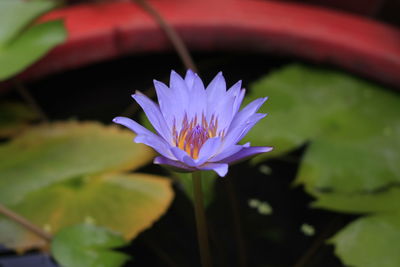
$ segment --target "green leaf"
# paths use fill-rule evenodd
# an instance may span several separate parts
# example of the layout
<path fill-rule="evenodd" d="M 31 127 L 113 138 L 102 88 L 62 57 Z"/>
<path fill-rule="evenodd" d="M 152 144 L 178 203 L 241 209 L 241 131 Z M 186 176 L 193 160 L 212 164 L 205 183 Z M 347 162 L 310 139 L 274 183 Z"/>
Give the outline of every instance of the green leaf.
<path fill-rule="evenodd" d="M 360 213 L 377 213 L 373 216 L 359 219 L 343 230 L 333 239 L 337 249 L 337 255 L 348 265 L 361 267 L 376 266 L 399 267 L 400 235 L 400 208 L 398 204 L 400 200 L 400 99 L 399 95 L 372 84 L 338 72 L 314 69 L 297 65 L 292 65 L 265 78 L 255 84 L 248 101 L 263 96 L 270 96 L 270 101 L 260 111 L 272 114 L 252 130 L 246 140 L 258 145 L 272 145 L 276 147 L 275 152 L 266 156 L 281 155 L 303 144 L 309 144 L 303 157 L 295 184 L 303 184 L 306 191 L 317 199 L 312 206 L 343 212 Z"/>
<path fill-rule="evenodd" d="M 135 174 L 112 174 L 97 176 L 86 176 L 64 181 L 31 193 L 25 197 L 23 201 L 9 208 L 24 216 L 37 225 L 49 232 L 54 233 L 68 226 L 84 222 L 91 222 L 97 225 L 106 227 L 120 233 L 127 239 L 133 239 L 142 231 L 152 225 L 166 210 L 172 201 L 173 193 L 169 179 L 145 174 L 133 173 Z M 26 231 L 17 225 L 11 223 L 7 220 L 0 220 L 0 243 L 5 243 L 11 247 L 17 247 L 21 249 L 28 249 L 34 247 L 39 247 L 43 245 L 42 241 L 32 234 Z"/>
<path fill-rule="evenodd" d="M 133 135 L 130 131 L 121 129 L 114 126 L 106 127 L 98 123 L 90 122 L 83 123 L 73 122 L 66 123 L 56 123 L 48 125 L 42 125 L 31 129 L 10 142 L 0 146 L 0 202 L 7 205 L 15 204 L 22 200 L 26 194 L 58 182 L 74 178 L 98 173 L 122 171 L 137 168 L 149 162 L 153 156 L 152 150 L 145 146 L 132 142 Z"/>
<path fill-rule="evenodd" d="M 358 192 L 373 192 L 394 183 L 400 182 L 400 137 L 400 98 L 395 94 L 377 86 L 337 72 L 320 70 L 304 67 L 297 65 L 292 65 L 265 78 L 255 83 L 247 102 L 262 96 L 269 96 L 270 100 L 261 108 L 261 112 L 270 113 L 269 117 L 260 122 L 249 134 L 246 141 L 250 141 L 255 145 L 272 145 L 276 147 L 273 155 L 281 155 L 307 142 L 311 143 L 304 157 L 298 176 L 297 183 L 305 184 L 307 191 L 315 195 L 324 192 L 339 192 L 343 193 Z"/>
<path fill-rule="evenodd" d="M 336 131 L 344 126 L 351 126 L 352 121 L 346 122 L 347 116 L 351 116 L 352 112 L 361 107 L 363 112 L 370 115 L 374 112 L 367 107 L 374 103 L 374 97 L 379 94 L 379 105 L 385 106 L 385 100 L 389 101 L 390 110 L 383 114 L 388 115 L 392 118 L 397 115 L 390 112 L 398 113 L 397 104 L 399 99 L 393 98 L 394 94 L 382 91 L 382 88 L 341 73 L 311 68 L 299 65 L 291 65 L 269 75 L 253 84 L 244 102 L 248 103 L 258 98 L 268 96 L 269 100 L 261 107 L 260 112 L 269 114 L 266 118 L 260 121 L 248 134 L 244 142 L 251 141 L 253 145 L 274 145 L 274 152 L 265 154 L 265 156 L 275 156 L 284 154 L 307 142 Z M 362 123 L 356 125 L 351 129 L 365 129 L 359 127 Z M 367 117 L 362 121 L 367 122 Z"/>
<path fill-rule="evenodd" d="M 16 39 L 6 45 L 7 46 L 0 47 L 0 71 L 0 81 L 7 79 L 20 72 L 46 54 L 51 49 L 55 46 L 65 41 L 66 37 L 66 32 L 62 21 L 49 21 L 51 22 L 42 23 L 29 28 L 25 31 Z"/>
<path fill-rule="evenodd" d="M 26 27 L 36 18 L 42 14 L 54 8 L 58 5 L 57 1 L 47 0 L 30 1 L 18 0 L 0 0 L 0 48 L 6 44 L 13 39 Z"/>
<path fill-rule="evenodd" d="M 374 192 L 355 192 L 349 193 L 331 192 L 317 193 L 314 191 L 310 191 L 316 199 L 312 206 L 318 208 L 323 208 L 335 211 L 349 213 L 356 213 L 361 214 L 375 212 L 400 212 L 398 204 L 400 201 L 400 188 L 393 186 L 388 186 L 387 188 L 383 188 Z"/>
<path fill-rule="evenodd" d="M 260 109 L 259 113 L 268 113 L 269 115 L 258 123 L 248 134 L 243 142 L 251 141 L 253 145 L 273 145 L 275 149 L 270 153 L 265 154 L 263 158 L 273 156 L 282 155 L 292 150 L 305 143 L 311 139 L 321 135 L 328 127 L 335 123 L 327 121 L 324 123 L 323 119 L 332 114 L 347 107 L 354 95 L 351 81 L 342 81 L 338 84 L 334 84 L 339 74 L 310 69 L 297 65 L 292 65 L 281 70 L 275 72 L 256 82 L 251 86 L 251 90 L 245 99 L 246 104 L 258 98 L 268 96 L 268 100 Z M 352 97 L 343 101 L 340 91 L 347 91 Z"/>
<path fill-rule="evenodd" d="M 202 171 L 202 187 L 204 203 L 205 207 L 208 207 L 212 202 L 214 198 L 215 190 L 215 182 L 218 178 L 218 177 L 214 171 Z M 179 181 L 182 186 L 183 191 L 185 192 L 188 197 L 193 203 L 194 199 L 192 173 L 175 172 L 174 174 Z"/>
<path fill-rule="evenodd" d="M 1 113 L 0 122 L 0 138 L 9 137 L 15 135 L 19 133 L 27 127 L 29 123 L 39 118 L 38 114 L 33 110 L 22 104 L 17 102 L 4 102 L 0 104 L 0 115 Z"/>
<path fill-rule="evenodd" d="M 129 258 L 127 255 L 113 250 L 114 248 L 118 248 L 126 245 L 126 241 L 119 235 L 107 229 L 88 224 L 82 224 L 65 228 L 56 235 L 52 241 L 51 247 L 52 255 L 61 266 L 66 267 L 118 267 L 123 265 Z"/>
<path fill-rule="evenodd" d="M 388 186 L 400 183 L 400 137 L 400 98 L 396 95 L 382 90 L 373 90 L 368 87 L 359 92 L 362 103 L 356 103 L 348 110 L 336 115 L 337 126 L 329 132 L 313 140 L 307 151 L 298 175 L 298 182 L 305 183 L 309 192 L 320 191 L 330 191 L 343 193 L 358 192 L 372 193 Z M 365 100 L 362 96 L 366 91 L 370 97 Z"/>
<path fill-rule="evenodd" d="M 55 233 L 64 227 L 85 221 L 92 221 L 101 226 L 105 226 L 121 233 L 128 239 L 134 238 L 137 234 L 147 228 L 166 211 L 173 198 L 173 192 L 170 180 L 161 177 L 136 173 L 130 174 L 120 172 L 137 168 L 151 161 L 154 155 L 151 149 L 143 145 L 132 142 L 133 135 L 130 131 L 112 126 L 104 126 L 98 123 L 88 123 L 69 122 L 38 126 L 15 138 L 12 142 L 0 146 L 0 202 L 19 213 L 51 233 Z M 40 239 L 3 217 L 0 221 L 0 243 L 22 250 L 44 245 Z"/>
<path fill-rule="evenodd" d="M 374 267 L 396 267 L 400 266 L 400 213 L 394 213 L 392 214 L 382 214 L 361 218 L 352 223 L 338 233 L 330 242 L 336 245 L 335 252 L 347 266 Z"/>

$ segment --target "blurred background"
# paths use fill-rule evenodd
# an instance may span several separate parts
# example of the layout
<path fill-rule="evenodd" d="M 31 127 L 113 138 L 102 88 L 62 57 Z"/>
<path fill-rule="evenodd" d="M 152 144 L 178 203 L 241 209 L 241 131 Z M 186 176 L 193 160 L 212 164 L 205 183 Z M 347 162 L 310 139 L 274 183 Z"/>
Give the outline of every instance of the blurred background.
<path fill-rule="evenodd" d="M 156 100 L 152 80 L 156 79 L 168 84 L 171 69 L 183 75 L 187 69 L 196 70 L 207 85 L 219 71 L 223 71 L 228 88 L 241 79 L 247 91 L 245 104 L 259 97 L 270 96 L 260 112 L 269 114 L 243 141 L 258 145 L 275 147 L 273 153 L 231 166 L 227 178 L 218 178 L 211 172 L 204 175 L 203 186 L 214 266 L 262 267 L 315 266 L 398 267 L 400 246 L 400 97 L 400 0 L 331 0 L 327 1 L 207 0 L 70 0 L 66 1 L 38 0 L 0 0 L 0 213 L 0 267 L 34 266 L 95 266 L 200 266 L 194 219 L 192 185 L 189 175 L 174 172 L 151 163 L 155 153 L 146 147 L 132 142 L 133 133 L 111 124 L 112 117 L 123 115 L 147 125 L 146 117 L 130 96 L 137 89 Z M 38 232 L 21 225 L 14 215 L 39 228 Z"/>

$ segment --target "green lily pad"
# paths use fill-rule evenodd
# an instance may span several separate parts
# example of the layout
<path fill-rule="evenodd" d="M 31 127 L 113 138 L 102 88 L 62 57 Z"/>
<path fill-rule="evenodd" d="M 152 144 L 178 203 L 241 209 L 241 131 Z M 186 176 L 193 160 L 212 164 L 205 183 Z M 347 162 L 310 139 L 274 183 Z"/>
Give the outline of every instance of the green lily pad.
<path fill-rule="evenodd" d="M 4 102 L 0 104 L 0 115 L 1 113 L 0 122 L 0 137 L 4 138 L 5 137 L 9 137 L 21 133 L 21 131 L 27 128 L 30 122 L 38 119 L 39 117 L 37 113 L 29 108 L 27 106 L 17 102 Z"/>
<path fill-rule="evenodd" d="M 342 260 L 346 265 L 351 266 L 374 267 L 396 267 L 400 266 L 400 213 L 394 213 L 392 214 L 381 214 L 362 218 L 355 221 L 339 232 L 330 242 L 335 244 L 335 252 Z"/>
<path fill-rule="evenodd" d="M 317 198 L 312 204 L 313 207 L 318 208 L 323 208 L 339 212 L 362 214 L 374 212 L 396 212 L 400 211 L 398 205 L 400 202 L 400 188 L 393 186 L 389 186 L 372 192 L 355 192 L 349 193 L 331 192 L 317 193 L 313 190 L 313 195 Z"/>
<path fill-rule="evenodd" d="M 83 123 L 69 122 L 38 126 L 27 131 L 10 142 L 0 146 L 0 202 L 52 233 L 56 232 L 63 227 L 89 220 L 95 221 L 99 226 L 106 226 L 121 233 L 128 239 L 134 238 L 138 233 L 148 227 L 167 210 L 173 196 L 170 180 L 143 174 L 128 174 L 122 172 L 137 168 L 151 161 L 155 153 L 146 146 L 132 142 L 134 136 L 130 131 L 112 126 L 104 126 L 99 123 L 89 122 Z M 10 247 L 24 249 L 43 245 L 40 239 L 3 217 L 0 221 L 0 242 Z"/>
<path fill-rule="evenodd" d="M 52 241 L 51 247 L 52 255 L 61 266 L 66 267 L 118 267 L 123 265 L 129 258 L 127 255 L 113 250 L 113 249 L 125 246 L 127 242 L 119 235 L 107 229 L 88 224 L 82 224 L 65 228 L 56 235 Z"/>
<path fill-rule="evenodd" d="M 0 202 L 6 205 L 15 204 L 24 198 L 26 194 L 58 182 L 69 179 L 97 173 L 123 171 L 137 168 L 151 161 L 153 154 L 152 150 L 145 146 L 132 142 L 133 135 L 130 131 L 118 128 L 116 126 L 106 127 L 98 123 L 90 122 L 85 123 L 69 122 L 67 123 L 57 123 L 39 126 L 31 129 L 10 142 L 0 146 Z"/>
<path fill-rule="evenodd" d="M 260 112 L 270 114 L 266 118 L 260 121 L 248 134 L 243 142 L 251 141 L 253 145 L 272 145 L 276 148 L 272 152 L 265 154 L 264 158 L 284 154 L 302 145 L 319 137 L 329 135 L 345 126 L 349 126 L 350 122 L 346 123 L 348 116 L 352 116 L 352 110 L 362 107 L 361 111 L 367 115 L 374 114 L 368 107 L 375 102 L 375 95 L 380 95 L 377 105 L 385 106 L 385 101 L 389 101 L 390 110 L 384 111 L 384 115 L 389 115 L 392 119 L 398 112 L 396 105 L 398 99 L 392 99 L 393 94 L 382 91 L 381 88 L 356 78 L 337 72 L 318 69 L 297 65 L 290 65 L 263 78 L 251 85 L 251 91 L 245 99 L 246 104 L 257 98 L 268 96 L 268 101 L 261 107 Z M 362 129 L 358 123 L 353 129 Z"/>
<path fill-rule="evenodd" d="M 373 192 L 394 183 L 400 182 L 400 137 L 400 98 L 396 94 L 374 85 L 338 72 L 320 70 L 296 65 L 292 65 L 274 73 L 255 83 L 247 102 L 262 96 L 269 96 L 270 100 L 261 108 L 261 112 L 270 113 L 269 117 L 254 127 L 244 142 L 250 141 L 255 145 L 271 145 L 275 146 L 274 154 L 268 153 L 264 156 L 281 155 L 306 143 L 310 143 L 303 160 L 298 176 L 297 183 L 305 184 L 307 191 L 311 193 L 334 192 L 348 193 L 353 192 Z"/>
<path fill-rule="evenodd" d="M 45 12 L 49 11 L 57 6 L 59 4 L 55 1 L 45 0 L 31 1 L 15 0 L 11 1 L 7 0 L 0 0 L 0 25 L 3 25 L 0 29 L 0 44 L 5 44 L 9 41 L 17 37 L 17 35 L 35 19 Z"/>
<path fill-rule="evenodd" d="M 128 240 L 135 238 L 139 233 L 152 225 L 159 217 L 165 213 L 173 198 L 173 193 L 170 180 L 162 177 L 137 173 L 131 174 L 119 173 L 79 177 L 55 184 L 28 194 L 19 204 L 9 207 L 13 210 L 24 216 L 37 225 L 51 233 L 56 233 L 65 227 L 84 222 L 89 222 L 102 226 L 120 233 Z M 35 247 L 40 247 L 45 244 L 33 234 L 24 230 L 19 226 L 11 223 L 7 220 L 0 220 L 0 243 L 5 243 L 9 246 L 24 249 Z"/>
<path fill-rule="evenodd" d="M 0 81 L 7 79 L 22 71 L 47 53 L 51 49 L 57 45 L 65 41 L 66 37 L 66 32 L 62 21 L 51 21 L 38 24 L 28 27 L 31 22 L 37 17 L 45 12 L 50 10 L 58 4 L 54 1 L 29 1 L 16 0 L 12 1 L 0 1 L 0 25 L 2 25 L 0 32 L 0 66 L 4 66 L 0 70 Z"/>
<path fill-rule="evenodd" d="M 255 84 L 247 101 L 263 96 L 269 96 L 270 100 L 261 108 L 261 112 L 267 112 L 271 114 L 268 120 L 264 120 L 251 131 L 246 140 L 258 145 L 272 145 L 276 147 L 275 152 L 266 156 L 282 155 L 304 144 L 308 144 L 295 183 L 303 185 L 306 191 L 317 199 L 312 206 L 342 212 L 363 214 L 376 213 L 377 215 L 358 219 L 333 238 L 337 254 L 346 264 L 359 267 L 378 266 L 400 266 L 398 254 L 400 243 L 399 215 L 400 188 L 400 99 L 399 95 L 367 82 L 338 72 L 322 70 L 297 65 L 293 65 L 274 73 Z M 392 247 L 386 248 L 389 243 Z"/>

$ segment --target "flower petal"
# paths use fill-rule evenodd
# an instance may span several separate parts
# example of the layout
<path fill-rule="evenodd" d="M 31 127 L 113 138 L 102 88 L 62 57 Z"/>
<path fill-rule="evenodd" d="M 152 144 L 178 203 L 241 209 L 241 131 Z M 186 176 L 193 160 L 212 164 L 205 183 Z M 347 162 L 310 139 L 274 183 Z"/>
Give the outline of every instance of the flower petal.
<path fill-rule="evenodd" d="M 159 106 L 154 103 L 153 101 L 143 94 L 137 91 L 132 97 L 136 100 L 137 103 L 141 106 L 150 122 L 159 135 L 163 137 L 167 142 L 171 143 L 172 141 L 171 135 L 171 131 L 168 127 L 164 118 L 161 113 Z"/>
<path fill-rule="evenodd" d="M 139 124 L 135 121 L 129 118 L 123 117 L 115 117 L 113 120 L 113 122 L 124 126 L 128 128 L 138 135 L 144 134 L 149 135 L 155 135 L 155 134 L 141 125 Z"/>
<path fill-rule="evenodd" d="M 230 95 L 235 96 L 235 98 L 238 94 L 239 96 L 240 88 L 241 90 L 242 81 L 240 80 L 237 82 L 232 86 L 228 89 L 227 94 Z"/>
<path fill-rule="evenodd" d="M 182 115 L 184 112 L 181 105 L 176 105 L 176 97 L 171 89 L 169 88 L 163 83 L 156 80 L 153 80 L 154 85 L 156 92 L 161 112 L 170 130 L 173 126 L 174 119 L 181 119 Z"/>
<path fill-rule="evenodd" d="M 256 113 L 249 117 L 247 121 L 243 121 L 241 125 L 237 125 L 236 127 L 232 129 L 230 128 L 224 140 L 223 146 L 223 150 L 224 149 L 232 145 L 234 145 L 238 143 L 248 132 L 256 123 L 267 115 L 268 114 Z"/>
<path fill-rule="evenodd" d="M 227 95 L 234 97 L 235 99 L 233 106 L 233 114 L 235 115 L 238 111 L 242 102 L 245 92 L 245 90 L 241 88 L 242 84 L 242 81 L 240 80 L 235 84 L 227 91 Z"/>
<path fill-rule="evenodd" d="M 243 160 L 249 157 L 253 156 L 257 154 L 265 153 L 270 151 L 274 148 L 272 147 L 246 147 L 248 148 L 244 148 L 235 154 L 231 155 L 231 156 L 221 160 L 221 162 L 226 163 L 232 163 L 241 160 Z"/>
<path fill-rule="evenodd" d="M 246 90 L 245 89 L 241 89 L 235 100 L 234 106 L 233 108 L 235 116 L 239 110 L 245 95 Z"/>
<path fill-rule="evenodd" d="M 197 115 L 197 121 L 201 122 L 202 115 L 206 113 L 207 103 L 207 95 L 202 81 L 199 76 L 196 73 L 195 75 L 192 88 L 190 92 L 190 102 L 187 108 L 189 119 L 193 118 Z"/>
<path fill-rule="evenodd" d="M 264 103 L 268 98 L 266 97 L 264 98 L 260 98 L 255 100 L 250 103 L 245 107 L 238 113 L 237 113 L 232 122 L 230 128 L 230 130 L 235 127 L 243 125 L 244 122 L 251 116 L 257 112 L 258 110 Z"/>
<path fill-rule="evenodd" d="M 228 170 L 228 164 L 224 163 L 209 163 L 205 165 L 198 168 L 198 169 L 203 170 L 212 170 L 216 172 L 220 177 L 224 177 L 227 174 Z"/>
<path fill-rule="evenodd" d="M 243 145 L 233 145 L 226 148 L 214 157 L 210 159 L 209 158 L 209 162 L 216 162 L 223 161 L 223 159 L 227 158 L 243 149 L 244 148 L 246 148 L 250 146 L 250 144 L 249 142 Z"/>
<path fill-rule="evenodd" d="M 160 154 L 166 157 L 171 159 L 175 159 L 174 155 L 171 153 L 169 144 L 168 144 L 161 138 L 157 136 L 141 135 L 139 135 L 134 138 L 134 142 L 137 143 L 141 143 L 151 147 Z"/>
<path fill-rule="evenodd" d="M 194 80 L 195 79 L 195 75 L 196 75 L 192 70 L 188 69 L 186 73 L 185 79 L 184 79 L 186 83 L 189 90 L 190 91 L 192 89 Z"/>
<path fill-rule="evenodd" d="M 176 102 L 177 105 L 181 105 L 184 109 L 185 110 L 190 99 L 189 98 L 188 91 L 189 91 L 188 87 L 186 83 L 179 74 L 178 75 L 175 71 L 171 71 L 170 80 L 170 87 L 173 92 L 175 96 Z"/>
<path fill-rule="evenodd" d="M 162 156 L 157 156 L 153 161 L 154 164 L 166 165 L 170 166 L 179 170 L 192 171 L 196 170 L 193 168 L 191 168 L 184 164 L 178 161 L 172 160 Z"/>
<path fill-rule="evenodd" d="M 197 165 L 193 159 L 184 151 L 177 147 L 173 147 L 169 149 L 171 150 L 171 151 L 178 161 L 179 161 L 191 167 L 193 167 Z"/>
<path fill-rule="evenodd" d="M 215 107 L 217 107 L 220 101 L 225 98 L 226 92 L 226 83 L 224 78 L 222 74 L 222 72 L 219 72 L 206 88 L 207 98 L 207 119 L 208 121 L 215 112 Z"/>
<path fill-rule="evenodd" d="M 257 124 L 259 120 L 263 119 L 267 114 L 260 113 L 256 113 L 251 116 L 246 124 L 246 125 L 242 132 L 240 136 L 238 136 L 237 141 L 238 142 L 245 137 L 250 130 Z"/>
<path fill-rule="evenodd" d="M 213 156 L 217 153 L 220 148 L 221 144 L 221 138 L 219 137 L 215 137 L 217 138 L 211 138 L 206 141 L 202 146 L 199 153 L 198 158 L 199 159 L 195 161 L 197 165 L 201 165 L 207 161 Z"/>
<path fill-rule="evenodd" d="M 235 113 L 234 114 L 233 109 L 235 98 L 236 97 L 230 96 L 226 96 L 221 100 L 220 100 L 216 107 L 214 108 L 216 117 L 217 115 L 218 121 L 218 132 L 222 132 L 223 131 L 227 132 L 230 125 L 234 117 Z"/>
<path fill-rule="evenodd" d="M 137 143 L 142 143 L 151 147 L 155 150 L 160 154 L 166 157 L 170 158 L 174 158 L 173 154 L 170 151 L 170 147 L 168 143 L 164 139 L 145 128 L 136 122 L 128 118 L 122 117 L 117 117 L 112 120 L 116 123 L 120 124 L 132 130 L 132 131 L 138 135 L 133 139 Z"/>

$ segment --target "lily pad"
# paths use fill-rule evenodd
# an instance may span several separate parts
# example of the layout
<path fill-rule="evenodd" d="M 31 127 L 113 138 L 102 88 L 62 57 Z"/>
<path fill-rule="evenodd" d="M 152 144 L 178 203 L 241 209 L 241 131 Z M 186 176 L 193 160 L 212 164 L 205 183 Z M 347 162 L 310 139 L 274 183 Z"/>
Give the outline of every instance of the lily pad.
<path fill-rule="evenodd" d="M 312 206 L 336 211 L 362 214 L 369 213 L 377 213 L 369 217 L 363 217 L 357 220 L 341 231 L 332 241 L 336 246 L 336 253 L 346 264 L 359 267 L 378 266 L 394 267 L 400 265 L 398 254 L 400 243 L 399 213 L 400 189 L 400 98 L 398 94 L 362 80 L 338 72 L 316 69 L 297 65 L 293 65 L 274 73 L 255 84 L 247 101 L 263 96 L 270 96 L 270 105 L 264 105 L 260 111 L 272 114 L 269 119 L 261 122 L 248 136 L 247 140 L 257 145 L 272 145 L 277 146 L 273 155 L 281 155 L 303 144 L 308 144 L 295 183 L 303 185 L 306 191 L 317 199 Z"/>
<path fill-rule="evenodd" d="M 342 260 L 346 265 L 351 266 L 374 267 L 396 267 L 400 266 L 400 213 L 394 213 L 392 214 L 381 214 L 362 218 L 357 220 L 338 233 L 331 241 L 335 246 L 335 252 Z"/>
<path fill-rule="evenodd" d="M 0 146 L 0 202 L 26 217 L 36 224 L 53 233 L 66 226 L 90 220 L 101 226 L 106 226 L 121 233 L 128 239 L 135 237 L 138 233 L 148 227 L 165 212 L 173 197 L 173 193 L 169 179 L 142 174 L 128 174 L 122 172 L 137 168 L 151 161 L 154 152 L 146 146 L 132 142 L 133 135 L 130 131 L 111 126 L 106 127 L 98 123 L 88 123 L 68 122 L 40 126 L 26 132 L 7 144 Z M 43 245 L 39 239 L 8 220 L 2 219 L 0 223 L 0 242 L 10 247 L 24 249 Z"/>
<path fill-rule="evenodd" d="M 1 113 L 0 122 L 0 138 L 9 137 L 21 133 L 21 131 L 28 127 L 29 123 L 39 118 L 38 114 L 25 105 L 17 102 L 4 102 L 0 104 L 0 115 Z"/>
<path fill-rule="evenodd" d="M 45 12 L 50 10 L 58 4 L 54 1 L 29 1 L 16 0 L 12 1 L 0 1 L 0 25 L 2 25 L 0 32 L 0 66 L 4 66 L 0 70 L 0 81 L 5 80 L 20 72 L 43 56 L 51 49 L 57 45 L 65 41 L 66 37 L 66 32 L 62 21 L 51 21 L 38 24 L 28 27 L 33 21 L 37 17 Z"/>
<path fill-rule="evenodd" d="M 58 233 L 54 238 L 51 245 L 52 255 L 62 267 L 119 267 L 130 258 L 127 255 L 113 250 L 114 249 L 126 245 L 127 242 L 119 235 L 107 229 L 88 224 L 81 224 L 65 228 Z"/>
<path fill-rule="evenodd" d="M 61 181 L 92 174 L 130 170 L 141 166 L 149 162 L 153 156 L 153 151 L 143 145 L 132 143 L 132 132 L 112 126 L 105 127 L 99 123 L 89 122 L 85 123 L 73 122 L 57 123 L 35 127 L 14 139 L 10 142 L 0 146 L 0 202 L 6 205 L 15 204 L 23 199 L 26 194 Z"/>
<path fill-rule="evenodd" d="M 3 25 L 0 29 L 0 43 L 5 44 L 11 40 L 17 37 L 18 34 L 24 30 L 31 22 L 42 14 L 56 7 L 59 4 L 55 1 L 48 0 L 28 1 L 20 0 L 6 1 L 2 0 L 0 3 L 0 25 Z"/>
<path fill-rule="evenodd" d="M 255 145 L 275 145 L 274 155 L 281 155 L 306 143 L 310 144 L 304 157 L 298 176 L 297 183 L 305 184 L 307 191 L 311 193 L 328 192 L 373 192 L 390 184 L 400 182 L 400 137 L 400 97 L 394 93 L 372 84 L 338 72 L 314 69 L 297 65 L 292 65 L 274 73 L 255 83 L 248 98 L 247 102 L 262 96 L 269 96 L 270 100 L 261 108 L 261 112 L 269 113 L 271 116 L 254 127 L 244 142 L 250 141 Z M 264 156 L 271 156 L 270 152 Z"/>

